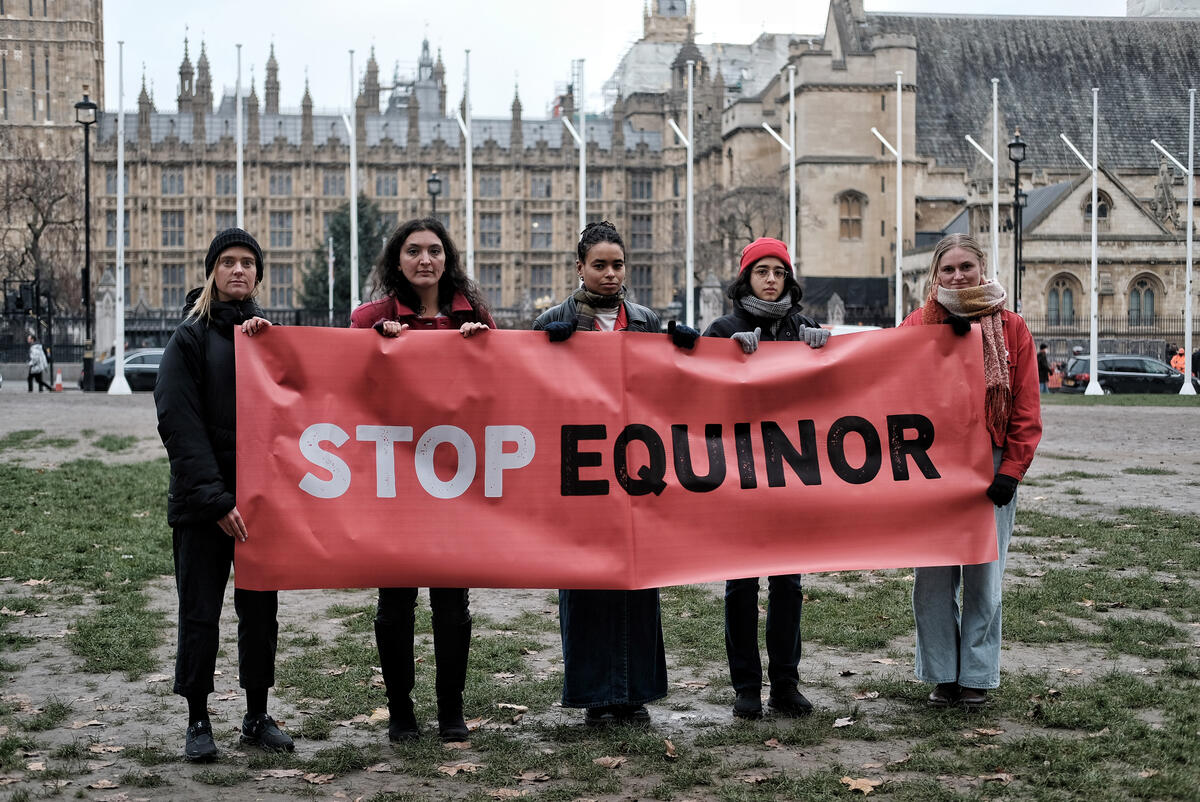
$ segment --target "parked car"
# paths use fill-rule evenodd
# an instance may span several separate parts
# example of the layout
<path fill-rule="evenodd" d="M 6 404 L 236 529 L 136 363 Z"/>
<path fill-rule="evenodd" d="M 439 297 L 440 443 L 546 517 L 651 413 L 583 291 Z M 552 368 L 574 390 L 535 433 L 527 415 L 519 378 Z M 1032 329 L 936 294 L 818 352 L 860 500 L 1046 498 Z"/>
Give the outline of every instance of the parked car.
<path fill-rule="evenodd" d="M 125 355 L 124 373 L 131 390 L 153 390 L 157 380 L 160 363 L 164 349 L 160 348 L 130 350 Z M 109 357 L 94 364 L 94 387 L 96 391 L 107 391 L 113 379 L 115 366 L 115 357 Z M 79 386 L 84 387 L 83 375 L 81 371 Z"/>
<path fill-rule="evenodd" d="M 1162 361 L 1148 357 L 1132 355 L 1102 354 L 1097 357 L 1098 374 L 1097 381 L 1105 394 L 1120 393 L 1179 393 L 1184 378 L 1183 374 Z M 1069 359 L 1064 372 L 1060 393 L 1083 393 L 1090 381 L 1090 355 L 1080 355 Z M 1193 386 L 1200 392 L 1200 381 L 1192 377 Z"/>

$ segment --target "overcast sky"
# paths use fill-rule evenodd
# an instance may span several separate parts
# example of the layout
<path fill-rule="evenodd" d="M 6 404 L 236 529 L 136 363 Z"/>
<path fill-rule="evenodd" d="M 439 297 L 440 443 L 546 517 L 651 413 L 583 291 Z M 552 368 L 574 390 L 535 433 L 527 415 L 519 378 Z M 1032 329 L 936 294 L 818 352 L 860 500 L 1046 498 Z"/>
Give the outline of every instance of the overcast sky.
<path fill-rule="evenodd" d="M 353 0 L 290 0 L 286 3 L 220 0 L 192 3 L 151 0 L 111 0 L 104 4 L 106 90 L 103 105 L 113 111 L 118 105 L 118 39 L 125 42 L 125 109 L 134 110 L 144 68 L 159 111 L 175 110 L 184 36 L 188 37 L 192 64 L 198 61 L 201 41 L 205 43 L 212 73 L 214 95 L 219 98 L 223 87 L 233 90 L 237 71 L 236 43 L 241 43 L 245 92 L 253 73 L 261 100 L 269 47 L 273 41 L 280 69 L 281 107 L 299 109 L 307 75 L 316 111 L 350 107 L 350 49 L 355 49 L 355 73 L 360 77 L 370 50 L 374 46 L 382 83 L 390 80 L 397 63 L 403 80 L 414 74 L 423 37 L 428 37 L 435 57 L 440 47 L 446 69 L 447 103 L 452 108 L 462 96 L 466 49 L 470 49 L 472 113 L 478 117 L 509 117 L 514 85 L 518 83 L 525 117 L 544 117 L 555 95 L 570 79 L 572 59 L 584 58 L 588 110 L 602 111 L 601 85 L 612 73 L 625 49 L 641 35 L 643 0 L 609 0 L 603 3 L 564 2 L 560 0 L 435 0 L 426 3 Z M 701 0 L 697 7 L 697 41 L 747 43 L 763 32 L 822 35 L 828 6 L 825 0 Z M 1124 0 L 868 0 L 866 10 L 967 14 L 1034 14 L 1124 16 Z"/>

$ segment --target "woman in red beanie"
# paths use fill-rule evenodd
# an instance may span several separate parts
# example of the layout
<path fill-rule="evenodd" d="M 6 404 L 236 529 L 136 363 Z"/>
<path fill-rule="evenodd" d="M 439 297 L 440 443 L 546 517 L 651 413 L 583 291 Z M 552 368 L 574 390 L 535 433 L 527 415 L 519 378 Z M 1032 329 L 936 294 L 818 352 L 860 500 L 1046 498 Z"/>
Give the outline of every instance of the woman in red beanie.
<path fill-rule="evenodd" d="M 738 342 L 746 355 L 756 352 L 760 341 L 802 341 L 815 349 L 824 346 L 830 334 L 801 312 L 802 292 L 794 276 L 786 244 L 774 238 L 759 238 L 743 249 L 739 275 L 726 290 L 733 303 L 733 313 L 714 320 L 703 336 L 731 338 Z M 812 705 L 799 690 L 798 662 L 801 654 L 801 621 L 802 593 L 800 574 L 769 576 L 766 639 L 770 687 L 769 704 L 775 712 L 789 717 L 811 713 Z M 758 642 L 758 577 L 728 580 L 725 592 L 726 645 L 731 679 L 736 695 L 733 716 L 743 718 L 759 718 L 762 714 L 762 672 Z"/>
<path fill-rule="evenodd" d="M 976 324 L 982 331 L 984 376 L 986 389 L 984 417 L 993 447 L 994 478 L 985 493 L 994 504 L 998 559 L 988 564 L 915 568 L 913 604 L 916 627 L 915 673 L 919 679 L 936 685 L 928 697 L 929 706 L 940 707 L 956 704 L 975 709 L 985 705 L 989 689 L 999 687 L 1002 581 L 1015 515 L 1017 486 L 1032 460 L 1042 432 L 1036 356 L 1033 338 L 1022 317 L 1005 309 L 1006 293 L 1001 285 L 984 277 L 985 255 L 977 242 L 967 234 L 953 234 L 941 239 L 932 253 L 927 301 L 903 321 L 902 326 L 946 323 L 963 336 Z"/>

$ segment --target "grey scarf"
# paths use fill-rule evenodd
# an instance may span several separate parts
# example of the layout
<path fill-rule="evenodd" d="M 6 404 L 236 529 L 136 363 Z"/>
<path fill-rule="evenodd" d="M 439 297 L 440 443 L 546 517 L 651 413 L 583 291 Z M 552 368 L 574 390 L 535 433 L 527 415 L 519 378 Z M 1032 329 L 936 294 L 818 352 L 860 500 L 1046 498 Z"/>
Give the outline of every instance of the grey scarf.
<path fill-rule="evenodd" d="M 619 307 L 624 301 L 626 294 L 623 284 L 619 291 L 613 295 L 602 295 L 592 292 L 582 285 L 573 295 L 577 305 L 576 330 L 590 331 L 595 329 L 596 308 L 610 309 Z"/>
<path fill-rule="evenodd" d="M 793 308 L 794 304 L 789 296 L 778 301 L 764 301 L 751 294 L 749 294 L 733 302 L 757 318 L 772 322 L 769 328 L 773 338 L 777 335 L 780 322 L 787 313 Z"/>

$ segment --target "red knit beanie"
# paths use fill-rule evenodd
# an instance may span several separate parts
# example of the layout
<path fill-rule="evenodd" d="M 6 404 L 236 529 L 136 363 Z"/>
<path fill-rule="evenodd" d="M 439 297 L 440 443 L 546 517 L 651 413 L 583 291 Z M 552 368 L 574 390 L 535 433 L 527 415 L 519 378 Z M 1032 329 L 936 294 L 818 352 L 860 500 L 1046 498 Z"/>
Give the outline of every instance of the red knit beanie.
<path fill-rule="evenodd" d="M 787 266 L 789 270 L 793 270 L 790 258 L 786 244 L 775 238 L 762 237 L 757 239 L 745 247 L 742 251 L 740 265 L 742 273 L 761 259 L 768 256 L 773 256 L 778 258 Z"/>

